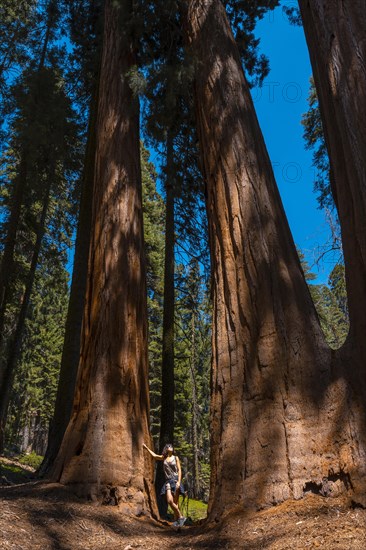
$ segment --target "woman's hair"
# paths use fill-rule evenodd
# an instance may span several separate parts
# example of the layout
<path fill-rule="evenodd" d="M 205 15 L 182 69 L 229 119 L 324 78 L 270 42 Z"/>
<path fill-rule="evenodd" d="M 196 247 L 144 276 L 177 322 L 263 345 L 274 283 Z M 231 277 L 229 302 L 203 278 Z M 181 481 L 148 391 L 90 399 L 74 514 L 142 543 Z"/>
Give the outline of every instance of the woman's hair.
<path fill-rule="evenodd" d="M 162 453 L 165 459 L 168 455 L 168 448 L 172 448 L 174 452 L 174 448 L 172 444 L 171 443 L 167 443 L 164 447 Z"/>

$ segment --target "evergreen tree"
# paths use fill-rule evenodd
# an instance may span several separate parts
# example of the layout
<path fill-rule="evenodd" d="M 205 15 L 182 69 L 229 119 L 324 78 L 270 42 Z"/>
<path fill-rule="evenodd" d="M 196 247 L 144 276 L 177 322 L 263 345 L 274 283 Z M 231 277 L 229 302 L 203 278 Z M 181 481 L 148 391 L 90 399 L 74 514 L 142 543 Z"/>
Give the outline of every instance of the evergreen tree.
<path fill-rule="evenodd" d="M 0 154 L 2 154 L 6 146 L 8 134 L 7 129 L 7 124 L 12 115 L 14 105 L 11 91 L 11 87 L 19 73 L 30 64 L 33 58 L 35 42 L 39 40 L 39 27 L 41 18 L 40 11 L 37 7 L 37 0 L 20 0 L 16 2 L 12 0 L 0 0 L 0 120 L 2 128 L 0 136 Z"/>
<path fill-rule="evenodd" d="M 78 212 L 78 218 L 70 296 L 66 321 L 65 334 L 54 414 L 45 458 L 39 470 L 39 475 L 45 475 L 52 466 L 58 452 L 71 415 L 80 351 L 80 343 L 82 320 L 85 300 L 90 243 L 94 170 L 98 92 L 102 23 L 102 1 L 96 0 L 92 2 L 83 1 L 77 2 L 67 2 L 69 9 L 67 20 L 70 37 L 74 48 L 69 56 L 70 67 L 66 74 L 67 81 L 72 82 L 71 95 L 74 103 L 78 108 L 80 124 L 84 128 L 88 120 L 83 170 L 81 176 L 81 194 Z"/>
<path fill-rule="evenodd" d="M 340 231 L 340 226 L 331 183 L 331 174 L 330 165 L 317 94 L 313 78 L 310 78 L 310 90 L 308 99 L 309 109 L 302 117 L 302 122 L 304 129 L 304 137 L 307 148 L 313 150 L 313 165 L 316 169 L 316 178 L 314 184 L 314 191 L 317 195 L 317 200 L 320 208 L 325 210 L 331 231 L 331 242 L 325 244 L 319 262 L 327 254 L 337 252 L 339 258 L 329 277 L 328 285 L 311 285 L 311 293 L 318 312 L 322 328 L 327 341 L 332 348 L 337 349 L 343 344 L 348 333 L 349 325 L 344 263 Z M 337 293 L 342 296 L 343 302 L 341 307 L 336 297 Z"/>
<path fill-rule="evenodd" d="M 9 410 L 9 418 L 6 431 L 6 440 L 14 450 L 29 452 L 33 451 L 41 455 L 45 454 L 49 425 L 52 417 L 59 373 L 64 334 L 66 311 L 68 298 L 67 273 L 62 262 L 53 255 L 49 255 L 42 261 L 42 267 L 38 269 L 28 315 L 25 326 L 25 334 L 23 339 L 21 359 L 16 372 Z"/>
<path fill-rule="evenodd" d="M 75 207 L 78 197 L 76 182 L 80 164 L 80 152 L 79 131 L 71 101 L 66 94 L 62 72 L 63 54 L 56 42 L 61 31 L 59 7 L 51 0 L 42 13 L 44 25 L 43 40 L 37 44 L 38 54 L 35 58 L 36 62 L 23 72 L 12 88 L 16 108 L 10 125 L 11 137 L 3 163 L 5 169 L 2 190 L 3 202 L 5 209 L 3 252 L 1 261 L 0 294 L 1 299 L 0 318 L 2 344 L 0 371 L 2 401 L 1 406 L 0 436 L 3 435 L 12 384 L 20 355 L 24 328 L 42 248 L 46 246 L 50 251 L 54 248 L 63 249 L 69 245 L 74 223 Z"/>
<path fill-rule="evenodd" d="M 161 390 L 161 360 L 163 316 L 164 256 L 164 229 L 165 209 L 164 200 L 157 190 L 157 174 L 154 166 L 149 160 L 149 155 L 147 150 L 142 144 L 141 155 L 142 187 L 145 249 L 146 257 L 147 286 L 148 326 L 149 343 L 148 347 L 149 355 L 150 416 L 150 428 L 155 447 L 158 451 L 160 427 Z"/>
<path fill-rule="evenodd" d="M 196 259 L 191 259 L 186 266 L 181 265 L 178 273 L 177 288 L 178 295 L 177 300 L 176 325 L 177 329 L 176 352 L 176 380 L 177 388 L 176 403 L 177 401 L 175 424 L 176 444 L 180 454 L 184 459 L 184 467 L 187 484 L 190 494 L 196 498 L 207 498 L 208 494 L 207 474 L 209 469 L 209 379 L 211 355 L 211 318 L 210 305 L 207 293 L 207 285 L 206 274 Z"/>
<path fill-rule="evenodd" d="M 319 104 L 313 78 L 310 78 L 310 89 L 308 99 L 309 109 L 303 116 L 301 121 L 304 128 L 304 137 L 307 149 L 313 150 L 313 165 L 316 169 L 316 178 L 314 184 L 314 190 L 317 195 L 317 200 L 320 208 L 334 210 L 334 199 L 332 193 L 330 181 L 330 167 L 328 154 L 325 141 L 322 121 L 319 108 Z"/>
<path fill-rule="evenodd" d="M 334 267 L 328 278 L 328 284 L 315 284 L 316 276 L 311 270 L 302 252 L 298 250 L 299 257 L 306 281 L 308 282 L 309 289 L 319 317 L 320 324 L 327 342 L 332 349 L 338 349 L 345 342 L 349 328 L 349 324 L 347 304 L 347 298 L 345 282 L 344 265 L 339 263 Z"/>

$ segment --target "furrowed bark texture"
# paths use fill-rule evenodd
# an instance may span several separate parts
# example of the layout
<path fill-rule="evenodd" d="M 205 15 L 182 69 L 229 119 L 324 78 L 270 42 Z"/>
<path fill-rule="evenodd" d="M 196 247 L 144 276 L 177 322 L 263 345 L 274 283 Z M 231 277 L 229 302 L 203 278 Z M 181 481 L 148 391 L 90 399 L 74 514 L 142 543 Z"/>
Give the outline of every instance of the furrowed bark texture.
<path fill-rule="evenodd" d="M 323 124 L 334 180 L 334 189 L 342 230 L 342 237 L 346 268 L 347 288 L 350 319 L 350 335 L 365 348 L 366 319 L 366 127 L 366 0 L 354 0 L 350 3 L 339 0 L 303 0 L 299 2 L 313 69 L 314 78 L 318 95 Z"/>
<path fill-rule="evenodd" d="M 81 341 L 81 355 L 74 404 L 74 411 L 53 470 L 52 478 L 73 486 L 77 493 L 105 503 L 119 504 L 137 514 L 147 509 L 148 499 L 153 510 L 152 483 L 153 476 L 151 460 L 144 461 L 142 443 L 150 441 L 148 426 L 149 405 L 147 363 L 147 314 L 141 196 L 141 179 L 139 145 L 139 105 L 128 84 L 127 72 L 135 63 L 133 49 L 122 25 L 129 17 L 128 1 L 119 10 L 113 0 L 107 0 L 105 6 L 105 22 L 96 129 L 96 148 L 93 217 L 86 302 Z"/>
<path fill-rule="evenodd" d="M 213 347 L 211 425 L 211 488 L 208 518 L 214 519 L 234 507 L 261 507 L 278 503 L 288 498 L 301 498 L 308 490 L 328 495 L 363 487 L 362 476 L 365 472 L 364 433 L 359 431 L 361 402 L 343 376 L 341 354 L 335 354 L 326 346 L 290 233 L 237 49 L 220 0 L 193 0 L 188 3 L 187 24 L 188 38 L 197 61 L 195 91 L 197 122 L 202 160 L 207 187 L 207 204 L 213 277 Z"/>

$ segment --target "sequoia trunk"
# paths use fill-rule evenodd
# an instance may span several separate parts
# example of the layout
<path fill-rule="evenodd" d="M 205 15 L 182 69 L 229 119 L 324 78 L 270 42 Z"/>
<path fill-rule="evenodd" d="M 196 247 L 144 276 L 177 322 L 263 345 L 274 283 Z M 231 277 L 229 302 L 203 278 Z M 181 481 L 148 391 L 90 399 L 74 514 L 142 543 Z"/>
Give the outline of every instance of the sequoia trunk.
<path fill-rule="evenodd" d="M 313 75 L 316 86 L 333 177 L 333 188 L 341 224 L 343 248 L 345 260 L 351 341 L 358 343 L 358 347 L 365 344 L 366 322 L 366 133 L 366 39 L 366 5 L 364 0 L 354 0 L 350 2 L 343 2 L 339 0 L 303 0 L 299 2 L 313 69 Z"/>
<path fill-rule="evenodd" d="M 91 241 L 86 301 L 81 340 L 81 355 L 74 404 L 74 410 L 52 473 L 53 479 L 72 485 L 78 493 L 108 503 L 120 503 L 139 513 L 146 507 L 146 497 L 151 498 L 152 476 L 151 460 L 144 459 L 142 443 L 150 444 L 148 425 L 149 406 L 147 364 L 147 315 L 145 269 L 143 254 L 143 239 L 139 142 L 139 105 L 128 84 L 128 73 L 135 63 L 133 48 L 128 32 L 123 28 L 130 15 L 130 2 L 122 2 L 118 5 L 111 0 L 105 2 L 104 34 L 96 128 L 95 174 Z"/>
<path fill-rule="evenodd" d="M 326 346 L 287 223 L 238 53 L 223 6 L 219 0 L 192 0 L 188 2 L 187 24 L 188 38 L 196 58 L 195 100 L 202 164 L 207 187 L 207 206 L 213 278 L 213 347 L 211 425 L 211 489 L 208 515 L 212 519 L 237 506 L 266 506 L 291 498 L 301 498 L 308 490 L 330 495 L 349 489 L 363 493 L 365 471 L 365 439 L 360 409 L 362 401 L 343 376 L 341 355 L 332 357 L 331 350 Z"/>

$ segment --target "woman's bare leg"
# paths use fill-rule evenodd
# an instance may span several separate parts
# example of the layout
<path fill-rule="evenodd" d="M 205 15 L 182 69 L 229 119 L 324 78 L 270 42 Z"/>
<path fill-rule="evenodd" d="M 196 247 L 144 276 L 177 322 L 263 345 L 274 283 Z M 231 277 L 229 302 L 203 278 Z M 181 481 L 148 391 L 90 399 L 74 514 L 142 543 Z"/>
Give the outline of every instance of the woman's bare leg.
<path fill-rule="evenodd" d="M 173 498 L 174 502 L 178 507 L 179 509 L 179 499 L 180 491 L 179 487 L 177 487 L 175 493 L 173 494 Z M 180 516 L 182 515 L 180 512 Z"/>
<path fill-rule="evenodd" d="M 166 492 L 167 501 L 168 505 L 170 505 L 173 510 L 174 514 L 174 519 L 176 520 L 182 516 L 179 509 L 177 502 L 175 502 L 175 498 L 173 499 L 172 493 L 170 489 L 169 488 Z M 179 496 L 179 491 L 178 493 L 178 498 Z"/>

